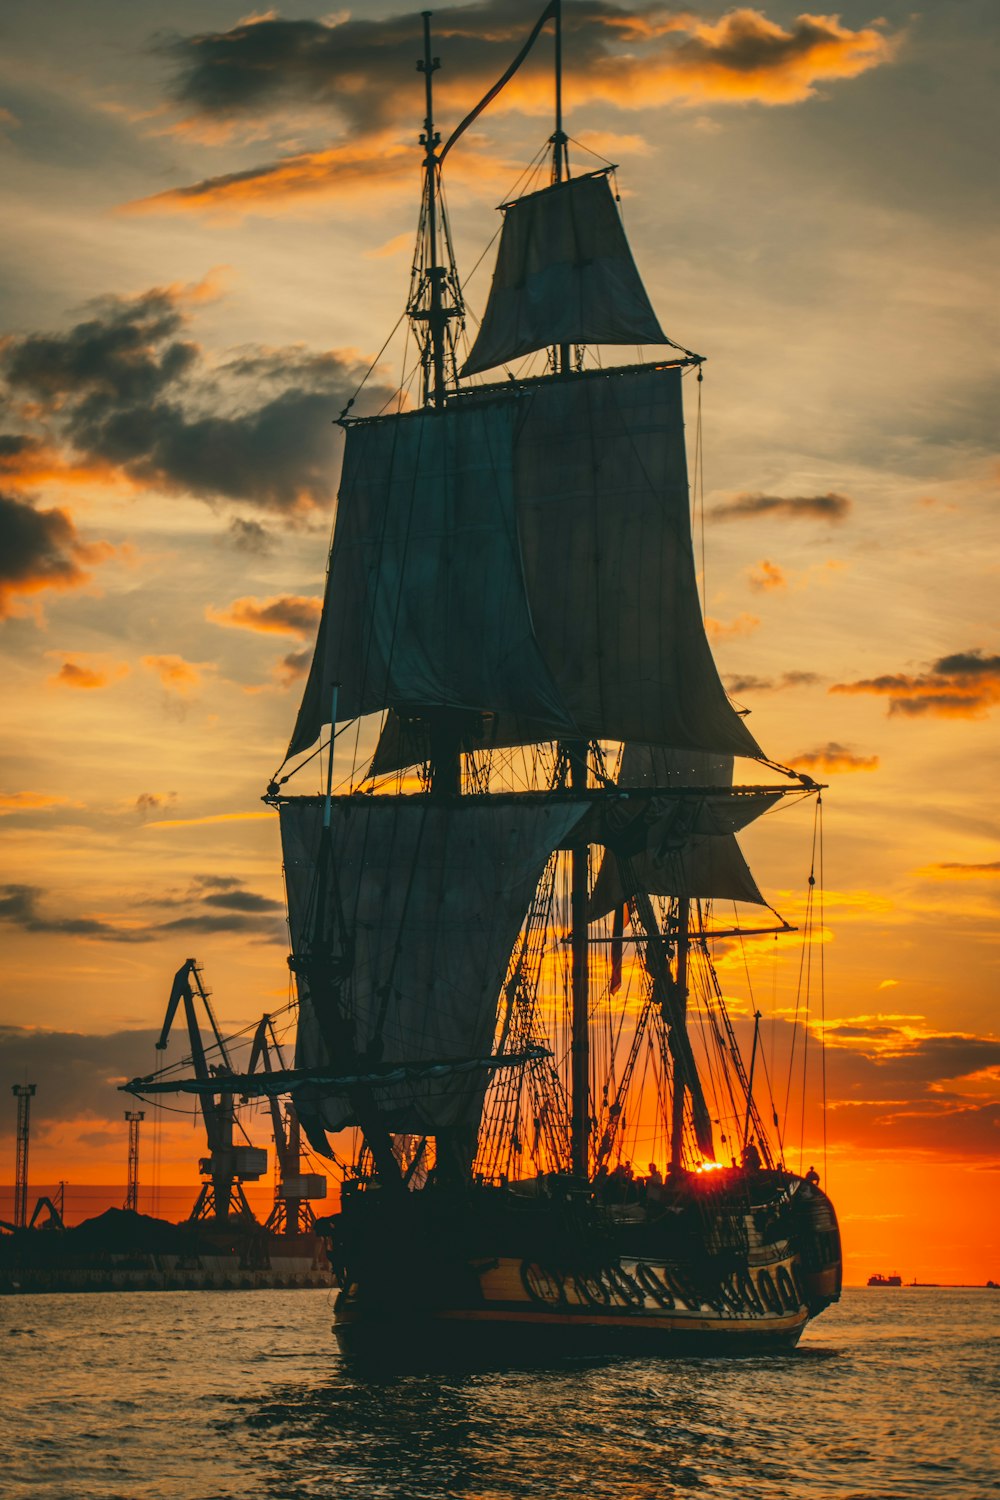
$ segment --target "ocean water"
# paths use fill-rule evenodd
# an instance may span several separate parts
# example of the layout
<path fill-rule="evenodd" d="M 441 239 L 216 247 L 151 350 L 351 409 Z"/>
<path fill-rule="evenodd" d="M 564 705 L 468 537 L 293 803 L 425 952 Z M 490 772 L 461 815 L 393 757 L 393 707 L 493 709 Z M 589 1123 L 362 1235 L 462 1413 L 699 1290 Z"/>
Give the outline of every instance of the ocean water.
<path fill-rule="evenodd" d="M 0 1494 L 4 1500 L 346 1500 L 554 1500 L 663 1500 L 667 1497 L 788 1497 L 792 1500 L 980 1500 L 1000 1496 L 1000 1292 L 906 1289 L 848 1289 L 841 1303 L 811 1324 L 795 1354 L 741 1359 L 574 1358 L 529 1366 L 501 1365 L 391 1374 L 362 1369 L 341 1358 L 330 1330 L 334 1294 L 325 1291 L 131 1294 L 0 1297 Z"/>

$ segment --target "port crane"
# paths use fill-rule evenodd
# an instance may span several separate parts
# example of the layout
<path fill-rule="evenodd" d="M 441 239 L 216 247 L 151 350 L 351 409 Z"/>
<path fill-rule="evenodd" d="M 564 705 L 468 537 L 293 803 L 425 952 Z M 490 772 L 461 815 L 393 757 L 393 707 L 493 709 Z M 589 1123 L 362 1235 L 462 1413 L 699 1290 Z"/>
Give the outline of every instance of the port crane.
<path fill-rule="evenodd" d="M 267 1171 L 267 1150 L 235 1143 L 236 1101 L 233 1093 L 222 1088 L 219 1093 L 205 1092 L 198 1095 L 210 1154 L 198 1162 L 204 1180 L 188 1222 L 214 1219 L 225 1222 L 231 1215 L 253 1224 L 257 1223 L 244 1190 L 244 1183 L 258 1181 Z M 189 958 L 176 973 L 156 1050 L 165 1050 L 177 1011 L 183 1005 L 195 1078 L 205 1082 L 223 1079 L 233 1073 L 226 1042 L 220 1031 L 197 959 Z M 208 1022 L 221 1063 L 209 1064 L 198 1015 L 199 1000 Z"/>
<path fill-rule="evenodd" d="M 268 1095 L 278 1168 L 278 1179 L 275 1201 L 265 1227 L 273 1232 L 293 1235 L 311 1230 L 316 1221 L 309 1200 L 326 1198 L 327 1180 L 322 1174 L 302 1173 L 300 1124 L 293 1104 L 289 1101 L 283 1109 L 277 1097 Z M 253 1074 L 260 1063 L 263 1073 L 272 1073 L 272 1055 L 281 1071 L 286 1071 L 285 1059 L 270 1014 L 265 1013 L 258 1024 L 252 1043 L 247 1074 Z"/>

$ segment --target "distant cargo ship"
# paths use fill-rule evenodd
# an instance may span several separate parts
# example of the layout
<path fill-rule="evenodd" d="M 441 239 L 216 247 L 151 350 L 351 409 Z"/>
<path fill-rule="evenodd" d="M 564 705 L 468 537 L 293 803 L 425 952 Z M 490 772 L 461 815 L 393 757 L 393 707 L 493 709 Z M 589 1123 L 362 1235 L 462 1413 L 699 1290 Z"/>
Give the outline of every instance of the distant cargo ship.
<path fill-rule="evenodd" d="M 887 1276 L 880 1274 L 874 1274 L 868 1278 L 867 1286 L 872 1287 L 898 1287 L 902 1285 L 902 1280 L 901 1275 L 895 1274 Z"/>

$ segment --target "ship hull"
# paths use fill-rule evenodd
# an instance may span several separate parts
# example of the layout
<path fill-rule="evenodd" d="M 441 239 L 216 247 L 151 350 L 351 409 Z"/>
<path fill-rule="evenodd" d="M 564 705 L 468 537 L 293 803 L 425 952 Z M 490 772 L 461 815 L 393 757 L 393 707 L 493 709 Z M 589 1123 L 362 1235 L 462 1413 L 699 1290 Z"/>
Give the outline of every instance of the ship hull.
<path fill-rule="evenodd" d="M 789 1180 L 757 1185 L 753 1200 L 743 1179 L 706 1202 L 690 1189 L 649 1211 L 642 1208 L 608 1208 L 577 1192 L 549 1199 L 519 1200 L 516 1191 L 454 1199 L 427 1193 L 409 1195 L 397 1204 L 363 1193 L 329 1223 L 332 1253 L 341 1286 L 333 1330 L 346 1351 L 495 1350 L 506 1353 L 623 1351 L 655 1354 L 752 1354 L 793 1350 L 807 1323 L 840 1294 L 840 1246 L 832 1204 L 814 1189 L 788 1194 Z"/>

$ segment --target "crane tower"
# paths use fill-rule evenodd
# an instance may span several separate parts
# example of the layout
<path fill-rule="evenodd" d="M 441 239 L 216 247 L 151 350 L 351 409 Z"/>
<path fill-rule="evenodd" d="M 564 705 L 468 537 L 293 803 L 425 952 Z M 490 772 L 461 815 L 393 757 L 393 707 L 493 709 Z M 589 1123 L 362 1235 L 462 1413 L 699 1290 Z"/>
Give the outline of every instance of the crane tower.
<path fill-rule="evenodd" d="M 13 1085 L 12 1092 L 18 1101 L 16 1144 L 16 1157 L 14 1211 L 14 1225 L 19 1228 L 27 1227 L 28 1162 L 30 1131 L 30 1102 L 36 1091 L 36 1084 Z"/>

